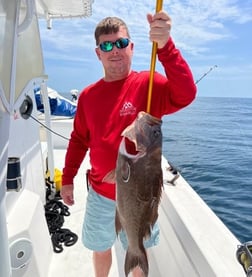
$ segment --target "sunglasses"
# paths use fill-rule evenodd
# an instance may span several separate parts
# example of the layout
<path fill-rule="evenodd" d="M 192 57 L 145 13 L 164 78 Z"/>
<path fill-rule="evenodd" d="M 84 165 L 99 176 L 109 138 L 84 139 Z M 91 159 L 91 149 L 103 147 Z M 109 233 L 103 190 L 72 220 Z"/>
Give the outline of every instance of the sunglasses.
<path fill-rule="evenodd" d="M 122 49 L 127 47 L 129 44 L 130 40 L 127 38 L 121 38 L 115 41 L 116 42 L 107 41 L 103 42 L 99 45 L 100 49 L 104 52 L 108 52 L 112 51 L 112 50 L 114 46 L 115 45 L 118 49 Z"/>

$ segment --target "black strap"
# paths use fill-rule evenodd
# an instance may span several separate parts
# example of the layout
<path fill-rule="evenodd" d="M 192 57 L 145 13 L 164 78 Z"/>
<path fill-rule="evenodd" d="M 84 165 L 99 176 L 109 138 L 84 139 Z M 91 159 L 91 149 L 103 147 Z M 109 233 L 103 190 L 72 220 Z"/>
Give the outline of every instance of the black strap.
<path fill-rule="evenodd" d="M 57 196 L 57 198 L 51 200 L 47 199 L 47 201 L 44 207 L 45 209 L 45 214 L 49 231 L 50 233 L 53 246 L 54 252 L 59 253 L 63 251 L 63 247 L 62 245 L 63 243 L 66 247 L 71 246 L 77 242 L 78 238 L 76 234 L 72 232 L 68 229 L 62 227 L 64 223 L 64 216 L 70 216 L 69 208 L 61 202 L 61 198 Z"/>
<path fill-rule="evenodd" d="M 74 233 L 72 232 L 68 229 L 64 229 L 62 228 L 52 234 L 51 239 L 53 244 L 54 252 L 59 253 L 63 251 L 63 247 L 62 244 L 63 244 L 68 247 L 73 245 L 77 242 L 78 238 L 78 236 Z"/>

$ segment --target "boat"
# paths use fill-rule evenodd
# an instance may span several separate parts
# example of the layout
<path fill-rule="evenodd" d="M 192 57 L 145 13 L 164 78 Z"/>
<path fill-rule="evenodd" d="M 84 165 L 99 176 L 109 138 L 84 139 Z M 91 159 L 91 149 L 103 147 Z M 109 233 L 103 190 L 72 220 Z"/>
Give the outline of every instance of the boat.
<path fill-rule="evenodd" d="M 70 117 L 74 117 L 77 107 L 77 94 L 74 89 L 70 92 L 74 101 L 68 99 L 64 97 L 55 90 L 49 87 L 47 87 L 47 91 L 49 104 L 50 108 L 50 114 L 56 116 L 58 116 L 63 117 L 61 116 Z M 38 88 L 34 90 L 36 103 L 37 110 L 42 114 L 44 114 L 44 110 L 45 110 L 43 102 L 43 97 L 40 88 Z"/>
<path fill-rule="evenodd" d="M 92 265 L 92 253 L 82 246 L 80 234 L 87 192 L 84 179 L 89 165 L 88 154 L 83 162 L 75 180 L 75 205 L 69 208 L 64 219 L 63 228 L 70 231 L 74 240 L 70 244 L 61 244 L 61 251 L 55 251 L 55 246 L 52 242 L 45 208 L 48 202 L 57 198 L 57 189 L 60 189 L 60 181 L 67 144 L 72 128 L 73 118 L 65 118 L 52 122 L 49 104 L 47 83 L 48 77 L 45 73 L 39 30 L 38 18 L 44 18 L 47 22 L 47 28 L 52 28 L 52 19 L 79 17 L 87 18 L 92 12 L 92 0 L 19 0 L 13 1 L 1 0 L 0 11 L 1 18 L 0 39 L 0 135 L 0 244 L 0 277 L 59 277 L 94 276 Z M 179 172 L 163 157 L 162 162 L 164 186 L 159 212 L 160 244 L 149 251 L 150 277 L 171 277 L 195 276 L 208 277 L 245 276 L 248 263 L 243 262 L 249 257 L 241 247 L 237 260 L 237 249 L 241 243 L 192 188 Z M 125 254 L 118 241 L 113 248 L 113 262 L 110 277 L 124 277 L 123 267 Z M 45 134 L 41 136 L 41 127 L 38 122 L 38 114 L 34 92 L 37 87 L 41 89 L 45 107 Z M 60 134 L 65 136 L 56 141 L 50 130 L 54 130 L 58 126 Z"/>

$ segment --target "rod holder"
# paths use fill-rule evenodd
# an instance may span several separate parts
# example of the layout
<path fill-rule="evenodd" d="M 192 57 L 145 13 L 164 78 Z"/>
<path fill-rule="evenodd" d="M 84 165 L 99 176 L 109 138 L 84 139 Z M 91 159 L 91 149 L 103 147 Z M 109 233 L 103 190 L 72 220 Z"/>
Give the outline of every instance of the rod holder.
<path fill-rule="evenodd" d="M 19 192 L 22 187 L 21 173 L 20 164 L 20 159 L 17 157 L 9 157 L 8 159 L 7 178 L 7 182 L 6 187 L 7 185 L 7 191 L 15 191 Z"/>

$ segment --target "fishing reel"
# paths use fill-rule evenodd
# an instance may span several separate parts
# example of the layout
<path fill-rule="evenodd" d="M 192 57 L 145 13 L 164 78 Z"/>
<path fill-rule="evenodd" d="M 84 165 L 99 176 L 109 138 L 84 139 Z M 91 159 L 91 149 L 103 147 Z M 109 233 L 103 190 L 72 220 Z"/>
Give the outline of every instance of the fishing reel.
<path fill-rule="evenodd" d="M 236 252 L 236 256 L 240 264 L 242 265 L 244 270 L 247 275 L 247 277 L 252 277 L 252 241 L 250 241 L 238 246 L 238 248 Z"/>

